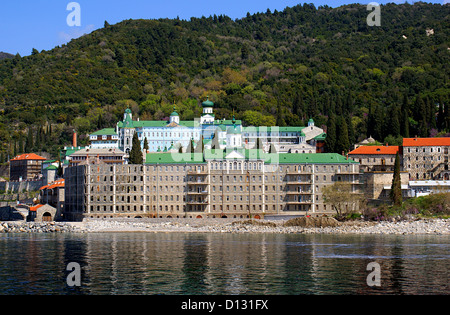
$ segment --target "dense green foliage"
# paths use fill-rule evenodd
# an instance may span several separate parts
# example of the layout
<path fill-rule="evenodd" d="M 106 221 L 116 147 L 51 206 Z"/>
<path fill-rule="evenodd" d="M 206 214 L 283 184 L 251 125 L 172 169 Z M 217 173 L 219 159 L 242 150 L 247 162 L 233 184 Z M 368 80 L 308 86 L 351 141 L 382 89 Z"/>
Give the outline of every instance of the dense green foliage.
<path fill-rule="evenodd" d="M 258 13 L 235 21 L 226 16 L 214 16 L 181 20 L 128 20 L 100 29 L 60 47 L 23 57 L 18 56 L 0 61 L 0 142 L 2 146 L 2 162 L 8 151 L 12 155 L 23 150 L 48 151 L 55 155 L 61 145 L 70 143 L 72 129 L 78 130 L 80 144 L 87 144 L 86 134 L 99 128 L 114 126 L 128 105 L 136 118 L 160 120 L 168 118 L 175 102 L 182 120 L 189 120 L 201 114 L 201 103 L 208 95 L 216 105 L 216 118 L 230 118 L 234 109 L 236 118 L 255 125 L 303 126 L 311 117 L 321 127 L 334 115 L 334 139 L 328 150 L 338 152 L 347 151 L 352 144 L 368 136 L 394 144 L 403 136 L 426 136 L 450 132 L 449 89 L 449 5 L 416 3 L 398 5 L 390 4 L 381 7 L 382 21 L 381 27 L 369 27 L 366 22 L 368 12 L 363 5 L 348 5 L 333 9 L 327 6 L 317 8 L 309 4 L 298 5 L 281 11 Z M 434 29 L 434 34 L 427 36 L 426 29 Z M 20 148 L 20 142 L 29 144 Z"/>
<path fill-rule="evenodd" d="M 402 205 L 390 205 L 384 204 L 377 207 L 366 207 L 361 214 L 354 214 L 350 217 L 357 218 L 362 214 L 366 220 L 374 220 L 378 221 L 382 220 L 403 219 L 410 219 L 416 217 L 431 217 L 450 218 L 450 193 L 440 192 L 439 191 L 429 195 L 407 199 Z"/>

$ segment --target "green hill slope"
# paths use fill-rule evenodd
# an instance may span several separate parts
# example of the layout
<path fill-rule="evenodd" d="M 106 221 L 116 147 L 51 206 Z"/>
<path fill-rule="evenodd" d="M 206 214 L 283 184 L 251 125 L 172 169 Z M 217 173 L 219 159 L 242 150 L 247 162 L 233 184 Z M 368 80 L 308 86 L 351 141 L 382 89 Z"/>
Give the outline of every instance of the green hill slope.
<path fill-rule="evenodd" d="M 71 129 L 76 128 L 81 135 L 81 143 L 86 143 L 86 133 L 101 127 L 114 125 L 128 105 L 140 119 L 163 119 L 169 115 L 175 103 L 183 121 L 198 117 L 201 111 L 200 102 L 208 96 L 216 103 L 216 118 L 230 117 L 234 109 L 238 118 L 249 124 L 274 125 L 302 125 L 312 117 L 318 125 L 328 124 L 329 116 L 337 122 L 336 135 L 341 138 L 344 131 L 350 139 L 339 144 L 329 143 L 330 151 L 339 151 L 363 137 L 371 135 L 378 140 L 395 139 L 400 136 L 427 135 L 450 131 L 448 103 L 450 92 L 449 83 L 450 5 L 416 3 L 398 5 L 390 4 L 381 7 L 382 21 L 381 27 L 369 27 L 365 21 L 369 12 L 361 5 L 352 5 L 335 8 L 300 5 L 277 12 L 257 13 L 235 21 L 225 16 L 194 18 L 190 20 L 128 20 L 100 29 L 53 50 L 0 61 L 0 141 L 4 144 L 3 151 L 42 150 L 57 152 L 57 147 L 70 141 Z M 434 34 L 428 36 L 426 30 L 433 30 Z"/>

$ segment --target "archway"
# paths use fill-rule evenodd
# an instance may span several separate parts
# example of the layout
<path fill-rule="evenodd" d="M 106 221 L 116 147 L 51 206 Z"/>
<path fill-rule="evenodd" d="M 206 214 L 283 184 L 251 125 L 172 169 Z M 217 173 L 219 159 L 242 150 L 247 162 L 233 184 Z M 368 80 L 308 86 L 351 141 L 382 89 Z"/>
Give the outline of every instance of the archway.
<path fill-rule="evenodd" d="M 49 212 L 45 212 L 43 215 L 42 220 L 44 222 L 51 222 L 52 220 L 52 216 Z"/>
<path fill-rule="evenodd" d="M 195 218 L 200 219 L 202 219 L 202 217 L 203 216 L 199 215 Z"/>

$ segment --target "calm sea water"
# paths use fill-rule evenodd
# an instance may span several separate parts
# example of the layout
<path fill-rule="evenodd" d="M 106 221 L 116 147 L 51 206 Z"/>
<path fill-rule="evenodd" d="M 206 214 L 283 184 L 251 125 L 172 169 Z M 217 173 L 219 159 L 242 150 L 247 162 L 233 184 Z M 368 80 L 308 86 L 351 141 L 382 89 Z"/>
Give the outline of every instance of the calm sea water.
<path fill-rule="evenodd" d="M 68 234 L 64 235 L 36 234 L 0 234 L 0 294 L 90 294 L 109 295 L 113 294 L 230 295 L 244 295 L 345 294 L 449 294 L 450 236 L 351 236 L 250 234 L 111 233 L 107 234 Z M 66 282 L 69 272 L 65 269 L 70 262 L 78 262 L 81 267 L 81 287 L 70 288 Z M 381 270 L 381 286 L 372 288 L 367 285 L 366 279 L 369 273 L 366 268 L 371 261 L 379 263 Z"/>

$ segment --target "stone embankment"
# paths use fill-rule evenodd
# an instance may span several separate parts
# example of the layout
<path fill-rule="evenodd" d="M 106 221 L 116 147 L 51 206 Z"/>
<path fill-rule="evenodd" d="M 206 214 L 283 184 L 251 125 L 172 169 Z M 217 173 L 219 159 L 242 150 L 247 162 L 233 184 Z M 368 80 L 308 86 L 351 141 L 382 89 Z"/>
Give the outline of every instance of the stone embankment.
<path fill-rule="evenodd" d="M 59 233 L 78 232 L 82 232 L 83 230 L 73 224 L 66 223 L 48 222 L 44 223 L 24 222 L 0 222 L 0 233 Z"/>
<path fill-rule="evenodd" d="M 322 226 L 309 220 L 303 224 L 302 222 L 297 224 L 287 221 L 276 221 L 254 220 L 241 221 L 233 219 L 149 219 L 144 221 L 108 221 L 96 220 L 85 222 L 84 228 L 89 232 L 203 232 L 230 233 L 293 233 L 316 234 L 421 234 L 450 235 L 450 219 L 436 219 L 412 221 L 388 222 L 376 222 L 356 221 L 346 222 L 342 223 L 332 219 Z"/>
<path fill-rule="evenodd" d="M 50 223 L 0 222 L 0 233 L 63 233 L 67 232 L 76 233 L 132 232 L 145 232 L 156 233 L 160 232 L 203 233 L 292 233 L 315 234 L 375 234 L 398 235 L 419 234 L 450 235 L 450 219 L 432 219 L 391 222 L 374 222 L 360 221 L 338 222 L 330 217 L 325 220 L 304 218 L 287 221 L 283 220 L 272 221 L 262 220 L 248 220 L 244 221 L 233 219 L 140 219 L 118 220 L 92 220 L 76 223 Z"/>

